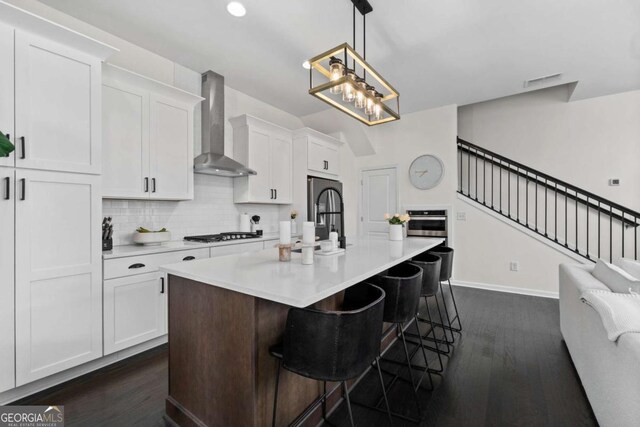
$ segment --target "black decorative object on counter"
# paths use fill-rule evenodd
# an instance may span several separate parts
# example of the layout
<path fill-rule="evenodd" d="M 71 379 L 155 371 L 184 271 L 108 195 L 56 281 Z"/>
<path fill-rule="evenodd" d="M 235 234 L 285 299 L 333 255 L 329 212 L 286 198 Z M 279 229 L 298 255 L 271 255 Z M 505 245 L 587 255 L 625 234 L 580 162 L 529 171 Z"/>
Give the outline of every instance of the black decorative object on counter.
<path fill-rule="evenodd" d="M 113 241 L 112 237 L 113 233 L 113 226 L 111 217 L 104 217 L 102 223 L 102 250 L 107 251 L 112 250 L 113 246 Z"/>

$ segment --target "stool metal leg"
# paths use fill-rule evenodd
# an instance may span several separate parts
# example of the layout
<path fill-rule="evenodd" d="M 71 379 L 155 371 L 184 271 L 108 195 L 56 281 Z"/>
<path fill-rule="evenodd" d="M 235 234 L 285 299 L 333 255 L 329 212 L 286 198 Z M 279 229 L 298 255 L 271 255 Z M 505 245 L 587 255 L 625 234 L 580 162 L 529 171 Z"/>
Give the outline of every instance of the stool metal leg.
<path fill-rule="evenodd" d="M 450 279 L 448 279 L 448 284 L 452 299 L 455 311 L 455 316 L 453 320 L 458 322 L 458 328 L 454 328 L 455 331 L 460 332 L 462 331 L 462 327 L 456 302 L 453 290 Z"/>
<path fill-rule="evenodd" d="M 444 368 L 443 361 L 442 363 L 442 358 L 439 347 L 439 344 L 437 340 L 434 341 L 435 347 L 435 352 L 437 355 L 439 362 L 440 368 L 437 370 L 433 370 L 436 372 L 443 372 Z M 430 309 L 428 305 L 427 297 L 425 297 L 426 306 L 428 318 L 429 322 L 431 325 L 433 324 L 432 318 L 430 313 Z M 432 326 L 432 329 L 435 339 L 435 331 Z M 418 325 L 417 321 L 416 323 L 416 327 Z M 419 327 L 418 330 L 419 332 Z"/>
<path fill-rule="evenodd" d="M 449 331 L 451 335 L 451 339 L 450 343 L 455 343 L 455 337 L 451 328 L 451 322 L 449 314 L 445 297 L 444 290 L 442 284 L 442 282 L 440 282 L 440 288 L 445 315 L 448 324 L 448 328 L 447 327 L 447 326 L 443 324 L 442 326 L 444 334 L 446 338 L 446 330 L 448 329 Z M 437 295 L 436 297 L 436 302 L 437 300 Z"/>
<path fill-rule="evenodd" d="M 342 383 L 344 390 L 345 399 L 347 403 L 348 410 L 350 421 L 352 427 L 355 427 L 352 411 L 351 405 L 349 397 L 349 393 L 346 381 L 343 381 Z"/>
<path fill-rule="evenodd" d="M 413 376 L 413 371 L 411 367 L 411 361 L 408 350 L 405 337 L 404 332 L 402 328 L 400 328 L 401 336 L 403 343 L 404 350 L 408 366 L 409 374 L 413 390 L 414 397 L 418 412 L 418 419 L 422 418 L 421 417 L 421 409 L 416 389 L 416 385 Z"/>
<path fill-rule="evenodd" d="M 278 394 L 279 382 L 281 366 L 281 362 L 282 361 L 278 360 L 278 364 L 276 380 L 274 398 L 273 410 L 272 421 L 272 427 L 275 427 L 276 425 L 277 406 Z"/>
<path fill-rule="evenodd" d="M 326 385 L 326 381 L 323 381 L 323 390 L 322 409 L 322 414 L 323 420 L 327 421 L 326 420 L 327 413 L 326 412 L 326 402 L 327 394 Z"/>
<path fill-rule="evenodd" d="M 416 387 L 416 391 L 419 387 L 425 372 L 428 375 L 430 384 L 430 390 L 434 390 L 433 381 L 431 375 L 431 371 L 429 367 L 428 359 L 425 351 L 425 347 L 421 336 L 418 332 L 419 346 L 420 350 L 421 349 L 423 356 L 425 364 L 425 369 Z M 417 315 L 414 319 L 416 325 L 418 325 Z M 410 368 L 412 366 L 410 362 Z"/>
<path fill-rule="evenodd" d="M 380 366 L 380 357 L 378 356 L 375 361 L 375 364 L 377 368 L 382 389 L 389 422 L 389 426 L 393 426 L 393 422 L 390 408 L 385 387 L 384 380 L 382 374 L 382 372 Z"/>

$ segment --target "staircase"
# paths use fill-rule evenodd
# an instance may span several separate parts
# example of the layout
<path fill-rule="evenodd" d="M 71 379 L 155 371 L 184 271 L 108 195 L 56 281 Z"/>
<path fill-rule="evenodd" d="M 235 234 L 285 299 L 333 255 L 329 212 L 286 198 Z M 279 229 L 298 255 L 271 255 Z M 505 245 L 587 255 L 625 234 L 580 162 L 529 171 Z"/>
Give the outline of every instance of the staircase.
<path fill-rule="evenodd" d="M 640 213 L 625 207 L 500 155 L 458 138 L 457 144 L 458 156 L 458 193 L 558 245 L 594 263 L 597 258 L 612 260 L 622 257 L 638 259 L 638 229 Z"/>

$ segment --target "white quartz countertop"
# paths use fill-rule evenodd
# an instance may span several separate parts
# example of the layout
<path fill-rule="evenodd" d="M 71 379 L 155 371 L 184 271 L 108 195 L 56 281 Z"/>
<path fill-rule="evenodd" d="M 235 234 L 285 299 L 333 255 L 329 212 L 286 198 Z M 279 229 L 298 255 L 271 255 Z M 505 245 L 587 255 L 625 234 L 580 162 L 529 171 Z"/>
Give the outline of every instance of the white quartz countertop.
<path fill-rule="evenodd" d="M 161 266 L 160 270 L 176 276 L 295 307 L 306 307 L 324 299 L 440 244 L 445 239 L 416 237 L 406 238 L 402 241 L 390 241 L 386 237 L 363 237 L 349 242 L 345 253 L 341 255 L 324 256 L 316 255 L 313 265 L 301 265 L 301 254 L 293 252 L 291 262 L 279 262 L 277 249 L 273 248 L 255 252 L 238 254 Z"/>
<path fill-rule="evenodd" d="M 204 248 L 251 243 L 258 242 L 270 241 L 279 239 L 279 233 L 265 233 L 262 238 L 257 238 L 236 240 L 232 240 L 221 242 L 204 243 L 185 241 L 172 241 L 156 245 L 142 245 L 134 244 L 130 245 L 114 246 L 112 250 L 103 252 L 103 259 L 110 259 L 152 254 L 175 251 Z"/>

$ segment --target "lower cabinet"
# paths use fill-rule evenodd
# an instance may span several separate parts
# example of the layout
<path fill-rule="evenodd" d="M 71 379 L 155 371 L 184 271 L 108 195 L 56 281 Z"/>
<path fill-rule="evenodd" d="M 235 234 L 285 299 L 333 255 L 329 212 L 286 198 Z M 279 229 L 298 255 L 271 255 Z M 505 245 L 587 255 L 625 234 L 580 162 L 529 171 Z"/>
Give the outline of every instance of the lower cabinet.
<path fill-rule="evenodd" d="M 167 292 L 167 281 L 164 273 L 160 272 L 148 273 L 104 281 L 104 351 L 105 355 L 113 353 L 160 336 L 166 334 Z"/>

